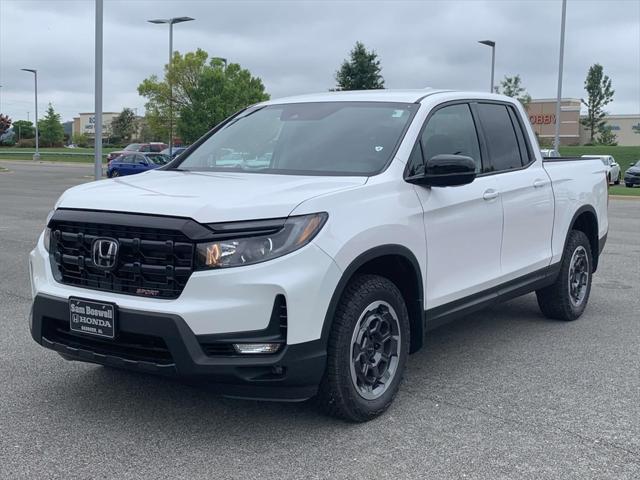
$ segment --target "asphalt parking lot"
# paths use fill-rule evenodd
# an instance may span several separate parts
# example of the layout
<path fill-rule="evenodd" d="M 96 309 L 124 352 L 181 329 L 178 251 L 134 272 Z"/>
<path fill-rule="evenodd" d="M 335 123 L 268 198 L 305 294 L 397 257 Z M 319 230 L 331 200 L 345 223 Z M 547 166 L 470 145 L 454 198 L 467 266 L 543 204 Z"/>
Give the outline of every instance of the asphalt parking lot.
<path fill-rule="evenodd" d="M 90 180 L 91 167 L 0 162 L 9 171 L 0 174 L 0 479 L 292 478 L 345 478 L 626 479 L 640 479 L 640 221 L 640 200 L 611 200 L 609 212 L 611 224 L 608 242 L 594 284 L 588 309 L 581 319 L 572 323 L 551 322 L 542 317 L 531 294 L 430 332 L 425 349 L 411 357 L 403 387 L 389 413 L 367 424 L 353 425 L 321 416 L 312 404 L 263 403 L 216 398 L 206 391 L 169 380 L 67 361 L 31 341 L 27 321 L 30 305 L 27 257 L 57 196 L 69 186 Z"/>

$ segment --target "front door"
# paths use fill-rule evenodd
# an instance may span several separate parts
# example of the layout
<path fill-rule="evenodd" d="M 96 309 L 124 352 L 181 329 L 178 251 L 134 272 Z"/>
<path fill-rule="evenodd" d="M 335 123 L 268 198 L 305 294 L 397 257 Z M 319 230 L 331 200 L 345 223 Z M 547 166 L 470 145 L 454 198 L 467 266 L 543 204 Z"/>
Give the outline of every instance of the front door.
<path fill-rule="evenodd" d="M 429 117 L 412 155 L 410 169 L 415 165 L 424 164 L 425 160 L 439 154 L 457 154 L 469 156 L 476 161 L 479 176 L 469 185 L 450 187 L 424 187 L 416 185 L 415 190 L 423 206 L 427 248 L 426 302 L 429 309 L 443 305 L 494 286 L 501 275 L 500 260 L 503 214 L 496 177 L 489 175 L 483 176 L 483 162 L 476 128 L 469 105 L 464 102 L 441 106 Z"/>

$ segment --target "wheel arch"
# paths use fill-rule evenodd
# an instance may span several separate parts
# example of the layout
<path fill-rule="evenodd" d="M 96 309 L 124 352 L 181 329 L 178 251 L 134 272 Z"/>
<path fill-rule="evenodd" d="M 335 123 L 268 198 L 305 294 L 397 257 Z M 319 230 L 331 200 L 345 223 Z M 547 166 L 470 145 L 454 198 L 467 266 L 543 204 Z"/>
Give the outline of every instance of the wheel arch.
<path fill-rule="evenodd" d="M 575 212 L 566 235 L 563 248 L 563 252 L 567 244 L 569 237 L 569 233 L 573 230 L 582 231 L 587 237 L 590 243 L 592 258 L 592 272 L 596 271 L 600 254 L 599 241 L 598 218 L 594 207 L 590 205 L 584 205 Z"/>
<path fill-rule="evenodd" d="M 424 326 L 424 318 L 423 283 L 420 267 L 417 259 L 411 250 L 404 246 L 395 244 L 388 244 L 378 246 L 364 252 L 355 258 L 344 271 L 333 293 L 326 313 L 322 330 L 322 340 L 327 342 L 337 307 L 347 285 L 355 275 L 367 273 L 383 276 L 393 282 L 398 288 L 402 294 L 409 314 L 411 334 L 410 353 L 418 351 L 423 346 Z"/>

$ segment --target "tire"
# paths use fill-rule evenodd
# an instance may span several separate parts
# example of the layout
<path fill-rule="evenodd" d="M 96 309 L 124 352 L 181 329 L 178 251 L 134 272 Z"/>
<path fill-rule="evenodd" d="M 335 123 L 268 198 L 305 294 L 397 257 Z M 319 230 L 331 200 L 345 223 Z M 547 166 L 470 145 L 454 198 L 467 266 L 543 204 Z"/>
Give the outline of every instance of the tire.
<path fill-rule="evenodd" d="M 120 176 L 119 172 L 117 170 L 113 170 L 111 174 L 111 177 L 109 178 L 114 178 Z"/>
<path fill-rule="evenodd" d="M 625 186 L 628 188 L 633 188 L 633 184 L 627 183 L 625 183 Z"/>
<path fill-rule="evenodd" d="M 569 233 L 569 237 L 564 250 L 559 274 L 554 284 L 536 291 L 538 305 L 542 312 L 547 318 L 566 321 L 573 321 L 581 316 L 587 305 L 590 293 L 592 280 L 593 260 L 590 243 L 587 237 L 582 231 L 573 230 Z M 570 288 L 570 277 L 574 280 Z M 581 278 L 576 278 L 577 274 Z"/>
<path fill-rule="evenodd" d="M 621 183 L 620 176 L 619 174 L 617 178 L 614 182 L 614 185 L 619 185 Z"/>
<path fill-rule="evenodd" d="M 386 411 L 392 402 L 399 388 L 405 368 L 410 342 L 410 328 L 408 312 L 403 297 L 396 285 L 386 278 L 376 275 L 358 275 L 347 286 L 338 305 L 329 336 L 327 352 L 327 365 L 317 398 L 322 409 L 330 415 L 354 422 L 363 422 L 374 418 Z M 375 340 L 387 338 L 380 343 Z"/>

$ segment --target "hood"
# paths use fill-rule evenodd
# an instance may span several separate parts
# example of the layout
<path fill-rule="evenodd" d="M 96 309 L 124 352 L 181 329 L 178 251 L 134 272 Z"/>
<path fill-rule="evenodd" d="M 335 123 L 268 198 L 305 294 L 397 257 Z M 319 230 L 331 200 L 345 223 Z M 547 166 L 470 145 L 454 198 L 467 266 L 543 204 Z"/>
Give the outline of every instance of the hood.
<path fill-rule="evenodd" d="M 366 177 L 307 176 L 220 172 L 193 172 L 162 170 L 153 170 L 136 175 L 92 182 L 74 187 L 66 191 L 57 202 L 56 208 L 68 208 L 154 214 L 172 216 L 187 217 L 203 223 L 286 217 L 301 203 L 313 197 L 366 184 Z"/>
<path fill-rule="evenodd" d="M 640 173 L 640 166 L 634 166 L 627 169 L 626 173 L 632 173 L 636 174 Z"/>

